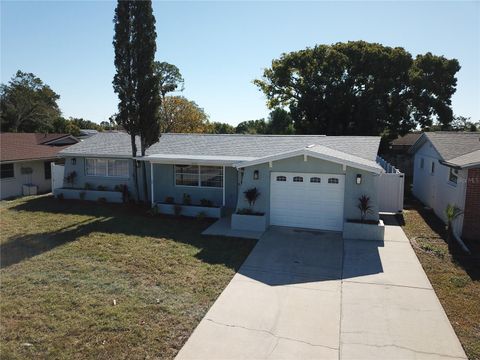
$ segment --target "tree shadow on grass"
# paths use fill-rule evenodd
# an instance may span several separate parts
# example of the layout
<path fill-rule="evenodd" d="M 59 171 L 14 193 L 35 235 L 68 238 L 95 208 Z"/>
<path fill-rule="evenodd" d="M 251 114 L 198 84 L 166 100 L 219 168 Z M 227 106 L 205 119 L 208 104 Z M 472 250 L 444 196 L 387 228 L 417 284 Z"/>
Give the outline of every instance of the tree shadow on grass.
<path fill-rule="evenodd" d="M 91 202 L 71 200 L 59 200 L 52 197 L 38 197 L 24 202 L 10 208 L 11 211 L 38 213 L 82 215 L 90 217 L 71 226 L 61 227 L 53 231 L 12 237 L 0 245 L 1 267 L 3 268 L 40 254 L 94 232 L 99 232 L 156 238 L 160 239 L 164 238 L 197 247 L 200 251 L 194 256 L 205 263 L 214 264 L 222 264 L 237 271 L 240 266 L 255 244 L 255 240 L 227 238 L 215 236 L 205 236 L 200 233 L 213 222 L 209 219 L 196 219 L 177 217 L 148 215 L 147 208 L 133 205 L 101 204 Z"/>

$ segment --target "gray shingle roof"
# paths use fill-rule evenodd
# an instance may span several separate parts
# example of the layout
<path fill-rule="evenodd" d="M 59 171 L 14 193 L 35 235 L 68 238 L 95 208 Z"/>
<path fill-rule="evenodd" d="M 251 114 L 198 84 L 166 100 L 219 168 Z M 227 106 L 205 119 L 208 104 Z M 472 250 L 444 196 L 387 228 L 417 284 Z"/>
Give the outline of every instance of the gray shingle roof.
<path fill-rule="evenodd" d="M 426 137 L 432 144 L 442 158 L 442 159 L 447 161 L 475 151 L 480 149 L 480 133 L 476 132 L 428 132 L 424 133 Z"/>
<path fill-rule="evenodd" d="M 331 136 L 313 135 L 297 136 L 287 135 L 283 136 L 261 135 L 233 135 L 229 134 L 223 135 L 197 134 L 163 134 L 159 142 L 150 147 L 147 151 L 147 155 L 161 154 L 166 155 L 193 155 L 216 156 L 240 156 L 257 158 L 298 149 L 312 144 L 326 146 L 335 150 L 340 151 L 366 159 L 375 161 L 380 141 L 380 137 L 356 136 Z M 61 152 L 62 155 L 71 154 L 78 156 L 131 156 L 130 138 L 128 134 L 120 132 L 104 132 L 87 139 Z"/>

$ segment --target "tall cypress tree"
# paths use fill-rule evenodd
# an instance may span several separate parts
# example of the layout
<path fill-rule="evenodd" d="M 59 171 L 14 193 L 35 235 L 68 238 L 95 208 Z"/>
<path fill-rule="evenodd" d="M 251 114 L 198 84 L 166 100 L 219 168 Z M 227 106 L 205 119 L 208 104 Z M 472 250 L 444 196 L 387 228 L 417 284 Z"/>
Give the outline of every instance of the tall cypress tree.
<path fill-rule="evenodd" d="M 114 89 L 119 98 L 118 113 L 116 120 L 131 136 L 132 156 L 137 156 L 136 136 L 140 136 L 140 152 L 143 157 L 147 148 L 159 140 L 159 129 L 157 117 L 160 100 L 158 84 L 154 75 L 154 57 L 156 49 L 155 39 L 156 41 L 155 22 L 151 1 L 125 1 L 119 0 L 115 12 L 114 22 L 115 26 L 115 32 L 113 44 L 115 49 L 115 64 L 117 71 L 113 81 Z M 145 201 L 148 197 L 145 163 L 143 162 L 143 182 Z M 139 200 L 138 179 L 135 159 L 134 161 L 134 176 L 137 196 Z"/>

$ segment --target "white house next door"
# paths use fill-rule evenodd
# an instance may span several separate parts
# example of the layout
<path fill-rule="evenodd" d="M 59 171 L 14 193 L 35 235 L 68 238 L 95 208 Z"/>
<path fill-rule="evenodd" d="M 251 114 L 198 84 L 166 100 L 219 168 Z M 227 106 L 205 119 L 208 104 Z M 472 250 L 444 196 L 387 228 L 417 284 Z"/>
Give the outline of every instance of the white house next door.
<path fill-rule="evenodd" d="M 334 174 L 311 173 L 271 172 L 270 201 L 270 224 L 273 225 L 338 231 L 342 231 L 343 227 L 343 218 L 345 179 L 344 175 Z"/>

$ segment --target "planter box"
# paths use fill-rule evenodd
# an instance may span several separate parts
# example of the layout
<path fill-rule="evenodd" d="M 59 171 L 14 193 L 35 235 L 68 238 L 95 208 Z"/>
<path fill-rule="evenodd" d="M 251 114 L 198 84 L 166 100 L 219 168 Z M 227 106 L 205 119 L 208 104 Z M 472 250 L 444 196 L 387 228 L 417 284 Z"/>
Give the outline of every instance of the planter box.
<path fill-rule="evenodd" d="M 23 196 L 36 195 L 37 195 L 38 189 L 39 188 L 35 185 L 29 184 L 26 184 L 22 185 L 22 190 Z"/>
<path fill-rule="evenodd" d="M 343 239 L 355 239 L 366 240 L 383 241 L 384 239 L 385 226 L 381 219 L 378 224 L 372 224 L 349 222 L 344 222 L 343 235 Z"/>
<path fill-rule="evenodd" d="M 94 201 L 98 201 L 99 198 L 105 198 L 107 202 L 114 203 L 123 203 L 123 198 L 121 192 L 111 191 L 98 191 L 94 190 L 74 189 L 70 189 L 60 188 L 54 190 L 54 195 L 57 196 L 62 193 L 65 199 L 72 199 L 81 200 L 80 193 L 85 193 L 83 200 Z"/>
<path fill-rule="evenodd" d="M 231 219 L 231 228 L 236 230 L 257 231 L 265 231 L 267 227 L 266 215 L 249 215 L 237 214 L 233 213 Z"/>
<path fill-rule="evenodd" d="M 156 205 L 159 213 L 163 214 L 174 215 L 175 213 L 175 206 L 180 206 L 182 210 L 181 209 L 180 215 L 184 216 L 195 217 L 202 213 L 209 218 L 221 218 L 222 214 L 222 207 L 207 207 L 192 205 L 188 205 L 157 203 Z"/>

